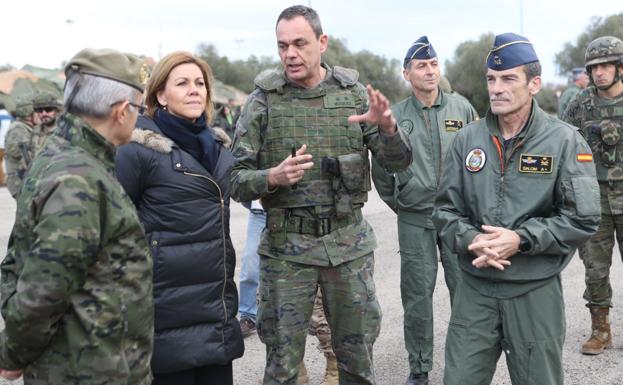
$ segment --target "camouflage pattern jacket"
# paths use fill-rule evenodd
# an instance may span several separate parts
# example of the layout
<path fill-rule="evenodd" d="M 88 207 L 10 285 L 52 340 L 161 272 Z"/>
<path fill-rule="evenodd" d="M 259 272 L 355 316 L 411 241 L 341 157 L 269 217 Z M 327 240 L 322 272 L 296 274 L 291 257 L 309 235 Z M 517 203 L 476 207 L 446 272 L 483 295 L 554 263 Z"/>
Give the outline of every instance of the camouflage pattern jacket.
<path fill-rule="evenodd" d="M 599 97 L 594 86 L 589 86 L 578 94 L 576 98 L 571 101 L 563 116 L 563 120 L 578 128 L 589 144 L 594 155 L 597 173 L 597 178 L 600 182 L 623 181 L 623 141 L 621 137 L 623 133 L 623 95 L 613 99 L 607 99 Z M 618 204 L 619 209 L 623 208 L 623 204 Z"/>
<path fill-rule="evenodd" d="M 489 111 L 485 118 L 471 124 L 458 133 L 445 159 L 439 192 L 436 198 L 433 220 L 441 238 L 458 256 L 464 279 L 484 295 L 500 298 L 508 298 L 523 294 L 557 276 L 572 258 L 577 247 L 583 244 L 597 229 L 600 218 L 599 189 L 595 177 L 595 169 L 587 143 L 573 127 L 547 114 L 533 101 L 532 112 L 526 126 L 518 135 L 513 148 L 502 149 L 503 138 L 497 124 L 497 117 Z M 467 248 L 477 234 L 481 233 L 483 224 L 507 228 L 515 231 L 528 242 L 529 248 L 510 257 L 511 264 L 503 271 L 492 268 L 476 269 L 471 263 L 475 257 Z"/>
<path fill-rule="evenodd" d="M 411 161 L 411 148 L 407 137 L 400 128 L 396 135 L 388 136 L 381 132 L 377 126 L 347 124 L 347 116 L 368 111 L 367 91 L 357 80 L 357 71 L 337 67 L 333 69 L 323 63 L 327 72 L 324 80 L 314 89 L 305 89 L 290 83 L 282 72 L 271 71 L 260 74 L 256 79 L 257 88 L 250 96 L 238 122 L 232 151 L 238 162 L 232 172 L 232 198 L 242 202 L 262 198 L 262 203 L 267 212 L 268 226 L 259 248 L 259 254 L 299 263 L 320 266 L 335 266 L 371 253 L 377 245 L 371 226 L 361 217 L 361 208 L 365 202 L 370 185 L 368 151 L 387 169 L 397 171 L 405 169 Z M 314 167 L 306 172 L 296 189 L 283 186 L 269 192 L 267 181 L 268 169 L 278 164 L 290 154 L 292 148 L 298 148 L 304 144 L 308 144 L 308 152 L 314 156 Z M 334 178 L 321 166 L 323 156 L 344 159 L 334 163 Z"/>
<path fill-rule="evenodd" d="M 424 107 L 414 95 L 392 106 L 392 111 L 399 125 L 409 136 L 411 145 L 416 156 L 407 170 L 398 173 L 390 174 L 376 162 L 372 161 L 372 176 L 379 195 L 393 210 L 398 212 L 401 220 L 420 227 L 435 229 L 431 218 L 436 191 L 438 190 L 442 162 L 449 146 L 457 133 L 470 122 L 478 119 L 478 114 L 468 101 L 461 95 L 446 93 L 439 89 L 439 96 L 430 108 Z"/>
<path fill-rule="evenodd" d="M 563 115 L 569 104 L 581 90 L 576 84 L 572 84 L 566 88 L 559 98 L 558 109 L 558 117 L 562 119 Z"/>
<path fill-rule="evenodd" d="M 113 175 L 114 161 L 114 147 L 88 125 L 70 113 L 60 118 L 59 127 L 49 139 L 32 166 L 17 203 L 16 222 L 9 241 L 8 253 L 1 266 L 1 310 L 6 326 L 0 335 L 0 369 L 24 369 L 25 385 L 64 384 L 146 385 L 151 383 L 150 361 L 153 339 L 152 261 L 144 234 L 133 204 Z"/>
<path fill-rule="evenodd" d="M 19 193 L 28 170 L 34 157 L 34 153 L 32 149 L 31 144 L 33 133 L 33 127 L 29 125 L 25 122 L 20 120 L 16 120 L 11 125 L 5 139 L 5 162 L 7 174 L 7 186 L 11 195 L 16 199 Z"/>
<path fill-rule="evenodd" d="M 38 124 L 38 125 L 34 127 L 31 142 L 31 148 L 35 157 L 43 146 L 46 140 L 53 132 L 57 126 L 55 123 L 52 127 L 47 127 L 42 124 Z"/>

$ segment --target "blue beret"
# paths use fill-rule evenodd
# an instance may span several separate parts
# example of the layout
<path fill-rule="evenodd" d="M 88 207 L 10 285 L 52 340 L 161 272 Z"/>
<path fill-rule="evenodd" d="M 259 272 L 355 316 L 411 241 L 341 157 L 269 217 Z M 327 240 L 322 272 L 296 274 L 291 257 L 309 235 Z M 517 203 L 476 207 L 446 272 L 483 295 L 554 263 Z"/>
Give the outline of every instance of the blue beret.
<path fill-rule="evenodd" d="M 500 71 L 510 69 L 522 65 L 538 61 L 538 58 L 531 42 L 525 37 L 512 33 L 505 33 L 496 36 L 494 43 L 487 57 L 487 67 L 494 70 Z"/>
<path fill-rule="evenodd" d="M 425 60 L 430 59 L 437 57 L 435 50 L 429 42 L 427 36 L 422 36 L 413 43 L 410 47 L 407 52 L 403 63 L 403 67 L 406 68 L 409 62 L 413 59 Z"/>

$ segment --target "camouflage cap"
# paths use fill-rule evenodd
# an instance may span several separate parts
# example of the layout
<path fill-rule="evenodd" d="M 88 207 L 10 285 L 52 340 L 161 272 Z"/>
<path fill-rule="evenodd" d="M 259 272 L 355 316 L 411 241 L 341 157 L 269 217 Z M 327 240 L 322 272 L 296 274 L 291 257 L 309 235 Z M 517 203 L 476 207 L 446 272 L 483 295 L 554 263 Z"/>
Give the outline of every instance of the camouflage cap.
<path fill-rule="evenodd" d="M 505 33 L 496 36 L 493 47 L 490 50 L 486 60 L 488 68 L 498 71 L 506 70 L 517 67 L 521 65 L 528 64 L 539 60 L 531 42 L 525 37 L 512 33 Z"/>
<path fill-rule="evenodd" d="M 612 36 L 603 36 L 592 41 L 588 46 L 585 55 L 585 66 L 588 67 L 595 64 L 612 62 L 623 63 L 623 43 L 619 38 Z"/>
<path fill-rule="evenodd" d="M 18 98 L 16 101 L 15 116 L 18 118 L 24 118 L 29 116 L 34 113 L 34 109 L 33 102 L 32 98 Z"/>
<path fill-rule="evenodd" d="M 62 102 L 59 97 L 52 92 L 45 91 L 43 92 L 39 92 L 34 96 L 33 101 L 33 107 L 36 109 L 40 108 L 53 107 L 60 109 L 62 106 Z"/>
<path fill-rule="evenodd" d="M 142 92 L 144 90 L 145 62 L 137 56 L 120 52 L 112 49 L 98 49 L 86 48 L 76 54 L 67 64 L 65 68 L 65 73 L 67 76 L 73 71 L 94 76 L 102 77 L 126 84 Z"/>
<path fill-rule="evenodd" d="M 431 59 L 437 57 L 436 52 L 433 47 L 430 43 L 426 35 L 424 35 L 417 39 L 409 48 L 405 56 L 403 63 L 403 67 L 406 68 L 410 61 L 414 59 L 424 60 Z"/>

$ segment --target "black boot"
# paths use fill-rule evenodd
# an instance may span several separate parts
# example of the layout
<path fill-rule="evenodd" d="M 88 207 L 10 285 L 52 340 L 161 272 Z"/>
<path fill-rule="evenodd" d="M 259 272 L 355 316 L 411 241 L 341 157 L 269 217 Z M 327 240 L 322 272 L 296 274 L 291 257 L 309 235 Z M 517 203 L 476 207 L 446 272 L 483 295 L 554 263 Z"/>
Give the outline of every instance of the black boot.
<path fill-rule="evenodd" d="M 406 385 L 427 385 L 429 384 L 428 379 L 428 373 L 411 373 L 408 378 L 405 384 Z"/>

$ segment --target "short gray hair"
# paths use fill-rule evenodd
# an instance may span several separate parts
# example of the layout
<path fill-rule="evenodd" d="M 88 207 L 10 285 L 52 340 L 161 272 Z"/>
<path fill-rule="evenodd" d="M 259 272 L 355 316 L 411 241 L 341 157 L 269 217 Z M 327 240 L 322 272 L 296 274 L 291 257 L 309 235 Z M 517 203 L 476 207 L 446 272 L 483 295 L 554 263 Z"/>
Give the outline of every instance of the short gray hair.
<path fill-rule="evenodd" d="M 128 85 L 106 78 L 74 72 L 67 79 L 64 92 L 64 101 L 65 109 L 71 113 L 98 118 L 105 118 L 109 116 L 112 111 L 112 105 L 122 101 L 133 101 L 140 98 L 141 94 L 138 90 Z"/>
<path fill-rule="evenodd" d="M 278 25 L 281 20 L 286 20 L 288 21 L 300 16 L 304 18 L 309 24 L 315 34 L 316 38 L 320 38 L 323 32 L 319 16 L 317 12 L 312 8 L 301 5 L 296 5 L 287 8 L 281 12 L 277 20 L 276 25 Z"/>

